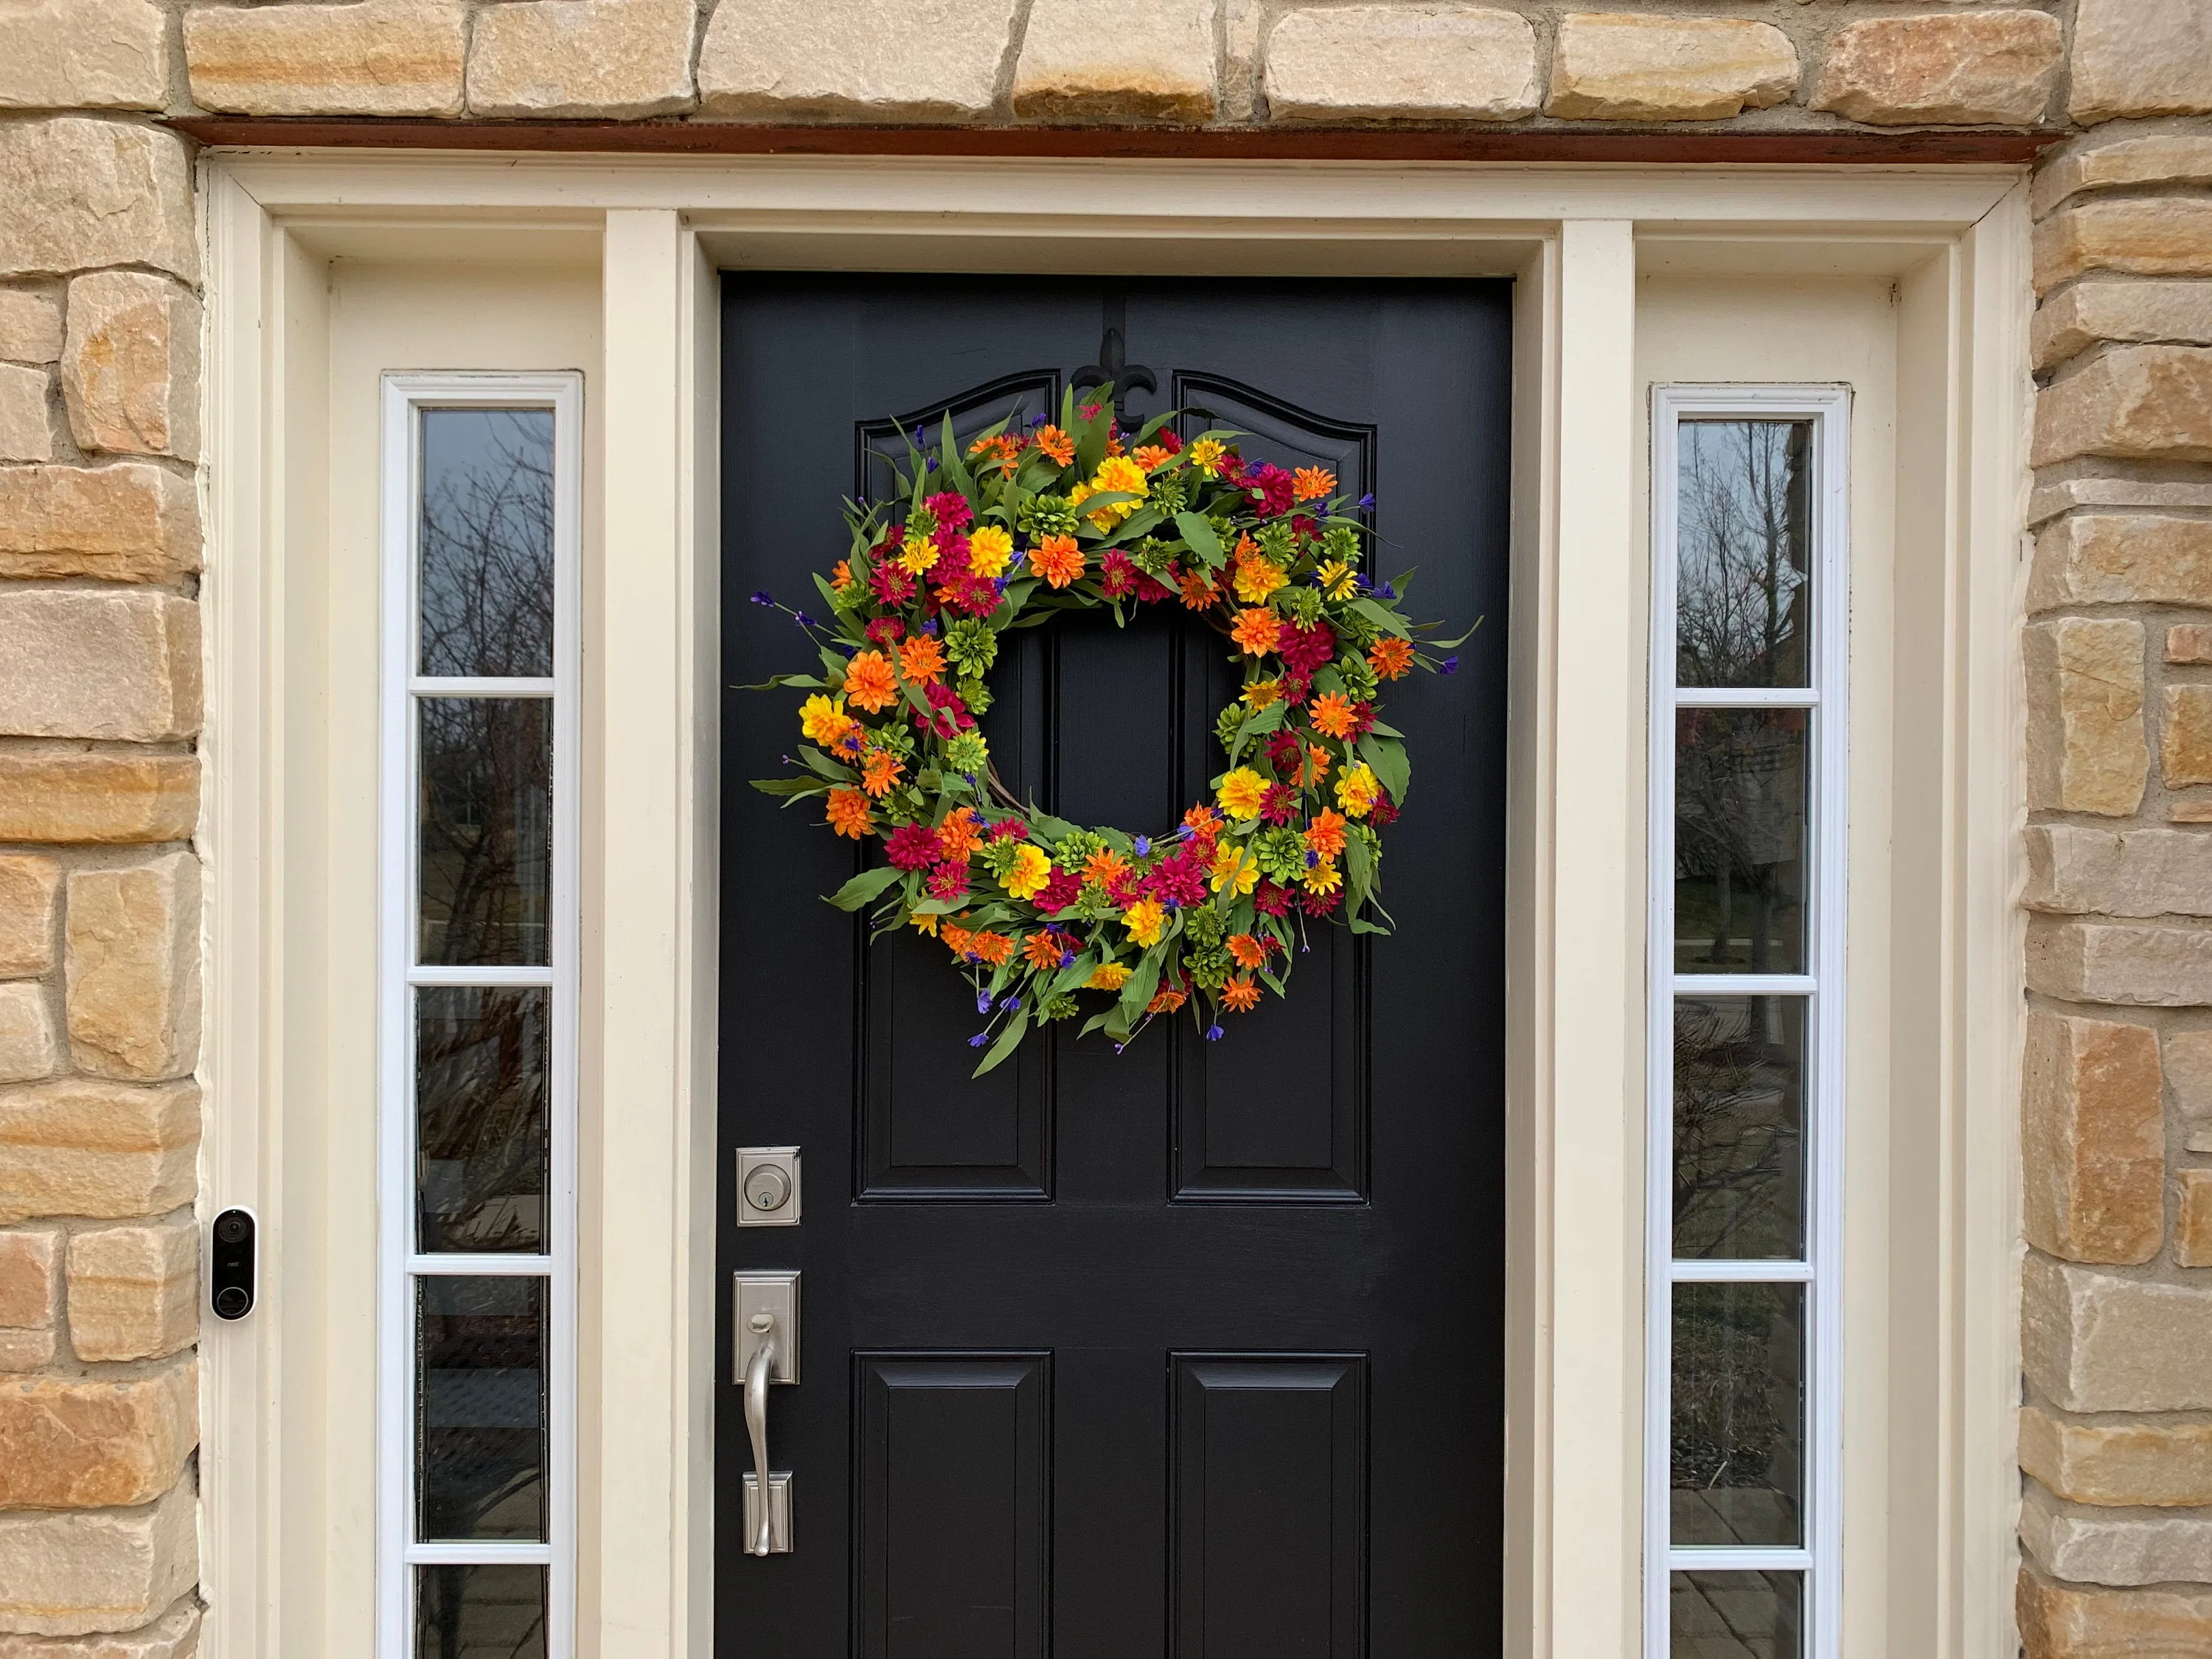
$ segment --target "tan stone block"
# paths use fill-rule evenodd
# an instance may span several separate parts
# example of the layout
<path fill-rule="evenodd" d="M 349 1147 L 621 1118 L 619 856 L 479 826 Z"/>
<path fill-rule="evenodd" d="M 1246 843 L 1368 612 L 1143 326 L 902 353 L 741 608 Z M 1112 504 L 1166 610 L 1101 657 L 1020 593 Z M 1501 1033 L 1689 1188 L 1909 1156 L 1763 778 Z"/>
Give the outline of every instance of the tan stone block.
<path fill-rule="evenodd" d="M 1158 121 L 1196 125 L 1213 118 L 1218 104 L 1212 5 L 1205 0 L 1121 0 L 1105 27 L 1094 0 L 1034 0 L 1012 89 L 1013 111 L 1024 118 L 1065 122 Z"/>
<path fill-rule="evenodd" d="M 2022 1143 L 2027 1237 L 2038 1248 L 2069 1260 L 2120 1264 L 2148 1262 L 2159 1252 L 2163 1235 L 2164 1145 L 2161 1087 L 2156 1033 L 2143 1026 L 2037 1013 L 2029 1020 L 2024 1069 Z"/>
<path fill-rule="evenodd" d="M 1018 9 L 1015 0 L 912 0 L 893 9 L 870 0 L 720 0 L 708 23 L 700 52 L 697 72 L 702 112 L 710 116 L 763 119 L 791 118 L 967 123 L 987 118 L 993 107 L 998 71 Z"/>
<path fill-rule="evenodd" d="M 2090 1589 L 2051 1582 L 2029 1565 L 2022 1565 L 2018 1583 L 2014 1607 L 2024 1659 L 2184 1659 L 2212 1650 L 2212 1594 Z"/>
<path fill-rule="evenodd" d="M 139 1630 L 179 1601 L 198 1582 L 197 1498 L 191 1482 L 183 1480 L 155 1503 L 137 1509 L 0 1514 L 0 1629 L 27 1635 L 76 1635 Z"/>
<path fill-rule="evenodd" d="M 2163 720 L 2160 752 L 2162 781 L 2169 788 L 2212 783 L 2212 685 L 2194 684 L 2166 687 L 2162 692 Z"/>
<path fill-rule="evenodd" d="M 35 854 L 0 854 L 0 978 L 29 977 L 47 973 L 54 964 L 57 909 L 60 880 L 60 868 L 52 860 Z M 33 839 L 1 834 L 0 839 Z"/>
<path fill-rule="evenodd" d="M 1836 112 L 1852 120 L 1876 125 L 2033 125 L 2043 118 L 2063 53 L 2057 20 L 2039 11 L 1996 11 L 1879 18 L 1847 24 L 1831 38 L 1812 107 Z"/>
<path fill-rule="evenodd" d="M 2142 716 L 2144 633 L 2141 624 L 2131 620 L 2066 618 L 2029 624 L 2024 634 L 2029 712 L 2029 783 L 2032 805 L 2119 817 L 2133 815 L 2141 803 L 2148 764 Z"/>
<path fill-rule="evenodd" d="M 183 34 L 189 83 L 194 100 L 210 109 L 263 115 L 453 116 L 462 113 L 465 58 L 465 9 L 453 0 L 359 0 L 358 3 L 259 6 L 194 6 L 184 15 Z"/>
<path fill-rule="evenodd" d="M 1720 119 L 1785 102 L 1796 88 L 1799 72 L 1798 57 L 1788 37 L 1770 23 L 1735 19 L 1630 14 L 1570 14 L 1560 19 L 1545 112 L 1554 117 L 1610 120 L 1668 121 Z"/>
<path fill-rule="evenodd" d="M 198 860 L 190 852 L 178 852 L 129 868 L 77 871 L 68 878 L 65 915 L 67 1024 L 72 1057 L 80 1072 L 149 1082 L 186 1075 L 198 1061 L 200 1024 L 199 934 L 201 884 Z"/>
<path fill-rule="evenodd" d="M 2212 112 L 2212 54 L 2205 46 L 2212 33 L 2212 0 L 2079 0 L 2075 15 L 2069 107 L 2075 120 L 2092 123 L 2119 117 Z"/>
<path fill-rule="evenodd" d="M 124 463 L 96 467 L 66 465 L 0 469 L 0 576 L 32 577 L 86 575 L 119 581 L 167 581 L 201 568 L 201 534 L 196 494 L 191 480 L 148 463 Z"/>
<path fill-rule="evenodd" d="M 2167 1507 L 2212 1504 L 2212 1423 L 2144 1420 L 2118 1424 L 2074 1421 L 2032 1405 L 2021 1408 L 2018 1457 L 2022 1468 L 2057 1495 L 2075 1503 L 2108 1506 Z"/>
<path fill-rule="evenodd" d="M 2212 665 L 2212 624 L 2185 624 L 2170 627 L 2167 631 L 2164 654 L 2166 663 L 2179 665 Z"/>
<path fill-rule="evenodd" d="M 77 277 L 70 285 L 67 341 L 62 362 L 63 387 L 73 434 L 81 449 L 198 458 L 200 305 L 191 293 L 160 276 L 133 271 L 104 271 Z M 263 9 L 263 15 L 350 9 L 310 6 Z"/>
<path fill-rule="evenodd" d="M 192 835 L 198 819 L 199 765 L 192 755 L 142 755 L 108 751 L 69 754 L 0 752 L 0 841 L 125 844 L 185 840 Z"/>
<path fill-rule="evenodd" d="M 0 31 L 9 47 L 0 57 L 0 108 L 160 110 L 167 100 L 168 63 L 164 13 L 149 0 L 0 0 Z"/>
<path fill-rule="evenodd" d="M 32 590 L 0 593 L 0 659 L 12 667 L 0 680 L 0 735 L 149 741 L 190 737 L 198 730 L 202 711 L 198 607 L 192 602 L 166 592 Z"/>
<path fill-rule="evenodd" d="M 2179 1205 L 2175 1230 L 2173 1249 L 2175 1261 L 2180 1266 L 2193 1267 L 2212 1267 L 2212 1170 L 2186 1170 L 2179 1176 Z"/>
<path fill-rule="evenodd" d="M 2021 902 L 2028 908 L 2054 914 L 2143 917 L 2169 915 L 2212 916 L 2212 837 L 2160 829 L 2109 830 L 2075 824 L 2031 825 L 2024 836 L 2030 875 Z"/>
<path fill-rule="evenodd" d="M 121 1381 L 70 1376 L 0 1382 L 0 1510 L 106 1508 L 148 1504 L 173 1486 L 198 1440 L 196 1366 L 189 1357 L 146 1375 Z"/>
<path fill-rule="evenodd" d="M 2199 461 L 2212 459 L 2212 349 L 2145 344 L 2116 349 L 2042 392 L 2037 400 L 2032 465 L 2040 467 L 2086 455 L 2155 460 Z"/>
<path fill-rule="evenodd" d="M 2212 1516 L 2172 1515 L 2139 1516 L 2072 1509 L 2032 1482 L 2025 1492 L 2019 1534 L 2031 1557 L 2046 1572 L 2068 1581 L 2118 1586 L 2136 1586 L 2212 1579 Z"/>
<path fill-rule="evenodd" d="M 2035 227 L 2033 240 L 2034 283 L 2039 295 L 2093 270 L 2148 276 L 2212 276 L 2212 202 L 2175 198 L 2094 199 L 2063 208 Z"/>
<path fill-rule="evenodd" d="M 1268 43 L 1265 82 L 1269 116 L 1288 122 L 1516 120 L 1533 113 L 1540 103 L 1534 31 L 1518 13 L 1464 4 L 1370 4 L 1290 12 L 1279 21 Z"/>
<path fill-rule="evenodd" d="M 690 0 L 513 0 L 477 11 L 466 74 L 467 102 L 472 113 L 483 116 L 632 118 L 684 109 L 695 101 L 692 46 L 696 12 Z"/>
<path fill-rule="evenodd" d="M 2212 606 L 2212 520 L 2189 520 L 2156 514 L 2075 514 L 2053 520 L 2039 535 L 2029 593 L 2030 610 L 2041 611 L 2080 605 L 2144 603 Z"/>
<path fill-rule="evenodd" d="M 2036 921 L 2031 924 L 2027 942 L 2027 978 L 2031 989 L 2068 1001 L 2154 1006 L 2212 1006 L 2212 929 L 2138 923 Z"/>
<path fill-rule="evenodd" d="M 183 137 L 163 128 L 69 115 L 0 127 L 0 276 L 58 273 L 118 264 L 148 264 L 192 281 L 198 276 L 190 161 Z"/>
<path fill-rule="evenodd" d="M 2212 823 L 2212 800 L 2176 800 L 2169 802 L 2166 813 L 2167 821 L 2176 823 Z"/>
<path fill-rule="evenodd" d="M 54 447 L 52 425 L 49 411 L 50 376 L 44 368 L 0 362 L 0 461 L 33 462 L 51 459 Z"/>
<path fill-rule="evenodd" d="M 2163 342 L 2212 343 L 2212 283 L 2185 281 L 2120 281 L 2092 278 L 2072 284 L 2043 302 L 2033 317 L 2031 338 L 2034 362 L 2039 369 L 2056 367 L 2102 340 L 2130 343 Z"/>
<path fill-rule="evenodd" d="M 2086 191 L 2174 183 L 2200 184 L 2212 182 L 2212 137 L 2191 134 L 2160 132 L 2146 135 L 2124 130 L 2112 133 L 2094 133 L 2074 140 L 2042 159 L 2032 188 L 2032 210 L 2039 219 L 2069 196 Z"/>
<path fill-rule="evenodd" d="M 0 360 L 34 364 L 52 363 L 58 358 L 64 337 L 62 313 L 57 296 L 50 293 L 14 289 L 0 289 Z"/>
<path fill-rule="evenodd" d="M 0 1659 L 191 1659 L 198 1653 L 202 1613 L 188 1595 L 152 1624 L 135 1632 L 76 1638 L 0 1635 Z"/>
<path fill-rule="evenodd" d="M 54 1328 L 23 1329 L 0 1328 L 0 1375 L 40 1370 L 52 1364 L 58 1350 L 58 1333 Z"/>
<path fill-rule="evenodd" d="M 196 1085 L 185 1081 L 149 1089 L 80 1077 L 0 1091 L 0 1225 L 48 1215 L 118 1218 L 165 1213 L 191 1201 L 196 1188 L 195 1159 L 199 1134 L 199 1097 Z"/>
<path fill-rule="evenodd" d="M 59 1236 L 51 1231 L 0 1231 L 0 1328 L 37 1328 L 53 1326 L 58 1312 L 59 1268 L 64 1254 Z"/>
<path fill-rule="evenodd" d="M 31 1081 L 52 1075 L 58 1064 L 58 1054 L 46 990 L 35 981 L 0 984 L 0 1084 Z"/>
<path fill-rule="evenodd" d="M 71 1346 L 81 1361 L 121 1361 L 165 1357 L 191 1346 L 196 1340 L 198 1252 L 197 1231 L 191 1222 L 161 1222 L 76 1232 L 70 1239 L 67 1254 L 68 1319 Z"/>
<path fill-rule="evenodd" d="M 2212 1408 L 2212 1368 L 2203 1362 L 2212 1347 L 2212 1288 L 2132 1279 L 2031 1254 L 2023 1272 L 2023 1364 L 2028 1380 L 2044 1396 L 2063 1409 L 2075 1412 L 2155 1412 Z"/>
<path fill-rule="evenodd" d="M 2163 1070 L 2179 1111 L 2185 1118 L 2212 1120 L 2212 1029 L 2167 1032 L 2163 1043 Z"/>

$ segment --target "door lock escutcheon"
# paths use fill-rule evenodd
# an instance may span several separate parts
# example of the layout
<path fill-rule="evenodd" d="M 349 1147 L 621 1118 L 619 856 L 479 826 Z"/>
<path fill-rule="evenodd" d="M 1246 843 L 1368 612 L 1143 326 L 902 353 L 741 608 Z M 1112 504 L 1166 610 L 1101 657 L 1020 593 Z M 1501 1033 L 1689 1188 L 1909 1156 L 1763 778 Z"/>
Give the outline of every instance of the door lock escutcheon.
<path fill-rule="evenodd" d="M 789 1226 L 799 1224 L 801 1204 L 799 1148 L 791 1146 L 739 1148 L 737 1154 L 737 1224 L 740 1226 Z"/>
<path fill-rule="evenodd" d="M 799 1274 L 796 1271 L 735 1273 L 732 1311 L 734 1377 L 744 1390 L 744 1413 L 755 1468 L 744 1474 L 745 1550 L 750 1555 L 763 1556 L 792 1551 L 792 1474 L 769 1468 L 767 1437 L 769 1392 L 773 1383 L 795 1384 L 799 1378 Z"/>

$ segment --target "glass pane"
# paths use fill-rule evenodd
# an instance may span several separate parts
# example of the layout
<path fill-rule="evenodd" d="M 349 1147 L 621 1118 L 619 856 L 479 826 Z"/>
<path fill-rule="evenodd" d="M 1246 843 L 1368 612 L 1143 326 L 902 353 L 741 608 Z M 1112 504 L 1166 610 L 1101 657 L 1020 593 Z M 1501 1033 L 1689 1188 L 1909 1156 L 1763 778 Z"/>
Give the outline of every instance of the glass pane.
<path fill-rule="evenodd" d="M 423 1540 L 544 1539 L 545 1281 L 532 1277 L 455 1276 L 417 1279 L 417 1535 Z"/>
<path fill-rule="evenodd" d="M 547 927 L 550 880 L 551 703 L 548 699 L 426 698 L 420 700 L 420 960 L 428 964 L 544 964 L 549 962 Z"/>
<path fill-rule="evenodd" d="M 1811 597 L 1809 513 L 1813 427 L 1810 422 L 1715 421 L 1684 422 L 1678 430 L 1677 683 L 1686 687 L 1806 687 L 1808 684 L 1808 634 Z"/>
<path fill-rule="evenodd" d="M 1675 965 L 1681 973 L 1802 973 L 1806 961 L 1803 918 L 1808 714 L 1799 709 L 1741 711 L 1690 709 L 1677 712 L 1675 844 Z"/>
<path fill-rule="evenodd" d="M 1675 1002 L 1673 1045 L 1674 1251 L 1676 1258 L 1801 1259 L 1803 1252 L 1803 1143 L 1807 1005 L 1799 998 L 1683 997 Z"/>
<path fill-rule="evenodd" d="M 426 410 L 422 414 L 422 469 L 420 673 L 429 676 L 550 676 L 552 672 L 554 533 L 553 416 L 550 410 Z"/>
<path fill-rule="evenodd" d="M 547 1183 L 548 991 L 542 988 L 440 988 L 416 991 L 416 1059 L 418 1250 L 539 1252 L 544 1249 L 543 1212 Z"/>
<path fill-rule="evenodd" d="M 1793 1545 L 1801 1541 L 1803 1428 L 1804 1285 L 1796 1284 L 1677 1284 L 1674 1288 L 1671 1421 L 1672 1542 L 1676 1545 Z"/>
<path fill-rule="evenodd" d="M 1803 1650 L 1802 1576 L 1796 1572 L 1699 1571 L 1670 1574 L 1670 1659 L 1798 1659 Z"/>
<path fill-rule="evenodd" d="M 541 1565 L 422 1565 L 415 1568 L 416 1598 L 414 1659 L 546 1659 L 546 1568 Z"/>

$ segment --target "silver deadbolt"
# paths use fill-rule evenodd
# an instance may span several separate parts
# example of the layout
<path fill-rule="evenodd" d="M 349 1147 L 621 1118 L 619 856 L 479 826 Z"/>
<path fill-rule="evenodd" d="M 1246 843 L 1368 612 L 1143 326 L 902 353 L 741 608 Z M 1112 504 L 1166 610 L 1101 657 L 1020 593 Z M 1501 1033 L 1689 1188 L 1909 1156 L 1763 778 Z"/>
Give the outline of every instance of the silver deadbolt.
<path fill-rule="evenodd" d="M 738 1180 L 737 1224 L 741 1226 L 786 1226 L 797 1224 L 800 1218 L 799 1150 L 796 1147 L 740 1148 L 738 1153 Z"/>

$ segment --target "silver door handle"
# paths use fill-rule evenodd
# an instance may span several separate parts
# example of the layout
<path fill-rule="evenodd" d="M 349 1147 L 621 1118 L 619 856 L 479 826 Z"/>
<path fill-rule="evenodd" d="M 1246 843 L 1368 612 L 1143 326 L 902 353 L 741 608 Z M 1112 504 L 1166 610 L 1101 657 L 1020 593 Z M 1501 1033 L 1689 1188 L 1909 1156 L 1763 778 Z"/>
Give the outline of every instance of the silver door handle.
<path fill-rule="evenodd" d="M 771 1487 L 767 1443 L 767 1419 L 769 1391 L 776 1354 L 776 1322 L 773 1313 L 763 1311 L 753 1314 L 747 1324 L 757 1338 L 745 1367 L 744 1384 L 744 1410 L 752 1451 L 758 1492 L 765 1498 Z M 771 1553 L 771 1504 L 764 1501 L 758 1504 L 757 1526 L 747 1546 L 748 1553 L 763 1557 Z"/>

